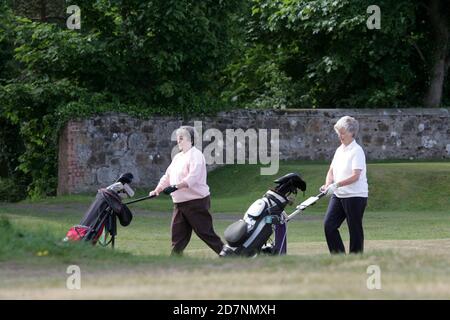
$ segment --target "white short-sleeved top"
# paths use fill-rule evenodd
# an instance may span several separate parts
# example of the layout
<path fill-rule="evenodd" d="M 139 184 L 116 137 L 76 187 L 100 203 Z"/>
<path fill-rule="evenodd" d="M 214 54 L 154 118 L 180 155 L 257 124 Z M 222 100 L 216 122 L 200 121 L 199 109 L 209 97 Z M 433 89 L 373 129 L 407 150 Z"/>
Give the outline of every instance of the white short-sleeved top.
<path fill-rule="evenodd" d="M 341 144 L 336 151 L 331 164 L 333 171 L 334 182 L 338 182 L 349 178 L 354 173 L 351 171 L 358 169 L 362 170 L 359 179 L 352 184 L 338 188 L 334 193 L 338 198 L 361 197 L 368 197 L 368 186 L 366 174 L 366 160 L 364 152 L 361 146 L 354 140 L 347 146 Z"/>

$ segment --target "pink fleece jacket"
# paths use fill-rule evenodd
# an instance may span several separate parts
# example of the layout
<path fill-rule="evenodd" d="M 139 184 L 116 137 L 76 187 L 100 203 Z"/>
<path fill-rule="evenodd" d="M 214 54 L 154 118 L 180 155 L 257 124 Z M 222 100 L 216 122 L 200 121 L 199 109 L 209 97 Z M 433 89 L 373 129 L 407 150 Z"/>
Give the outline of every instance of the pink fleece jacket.
<path fill-rule="evenodd" d="M 206 163 L 205 159 L 201 151 L 194 147 L 192 147 L 187 151 L 178 153 L 173 159 L 162 178 L 160 180 L 156 189 L 160 192 L 168 186 L 186 182 L 188 186 L 187 188 L 183 188 L 171 193 L 172 198 L 174 203 L 178 203 L 206 197 L 210 194 L 206 180 L 207 176 Z"/>

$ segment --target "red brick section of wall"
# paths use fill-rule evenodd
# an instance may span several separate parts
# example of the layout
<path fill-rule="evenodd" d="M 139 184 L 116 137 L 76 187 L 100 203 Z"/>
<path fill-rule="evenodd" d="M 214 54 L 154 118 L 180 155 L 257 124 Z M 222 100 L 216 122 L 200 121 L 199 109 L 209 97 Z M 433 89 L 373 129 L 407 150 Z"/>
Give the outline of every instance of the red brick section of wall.
<path fill-rule="evenodd" d="M 76 189 L 76 186 L 84 182 L 84 176 L 86 171 L 84 167 L 79 166 L 78 156 L 76 151 L 77 145 L 76 143 L 81 140 L 77 137 L 81 134 L 81 123 L 79 122 L 71 121 L 64 129 L 60 135 L 59 144 L 59 153 L 58 160 L 59 164 L 58 177 L 58 186 L 57 193 L 58 195 L 67 194 Z"/>

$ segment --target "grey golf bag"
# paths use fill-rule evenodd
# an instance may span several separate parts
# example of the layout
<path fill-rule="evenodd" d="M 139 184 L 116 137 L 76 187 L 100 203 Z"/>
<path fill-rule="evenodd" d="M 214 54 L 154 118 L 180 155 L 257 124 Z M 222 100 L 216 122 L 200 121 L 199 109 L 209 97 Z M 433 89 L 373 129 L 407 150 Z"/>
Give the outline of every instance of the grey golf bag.
<path fill-rule="evenodd" d="M 126 203 L 122 203 L 122 198 L 132 197 L 134 193 L 130 186 L 134 176 L 129 172 L 120 176 L 118 180 L 113 184 L 106 188 L 99 189 L 96 198 L 87 211 L 79 224 L 70 228 L 63 241 L 85 241 L 90 242 L 95 245 L 97 242 L 104 246 L 110 245 L 114 247 L 115 238 L 117 234 L 117 217 L 122 226 L 128 226 L 132 219 L 132 214 Z M 101 241 L 99 240 L 102 234 L 110 236 L 110 241 Z"/>
<path fill-rule="evenodd" d="M 295 173 L 290 173 L 274 181 L 277 185 L 274 189 L 268 190 L 261 199 L 255 201 L 248 209 L 243 218 L 229 226 L 224 232 L 224 236 L 227 243 L 220 254 L 222 257 L 235 255 L 248 256 L 252 256 L 262 252 L 272 254 L 280 254 L 286 251 L 286 228 L 285 224 L 288 217 L 284 210 L 291 201 L 289 196 L 297 194 L 298 189 L 304 192 L 306 189 L 306 183 L 302 179 L 300 175 Z M 275 230 L 275 243 L 267 242 Z"/>

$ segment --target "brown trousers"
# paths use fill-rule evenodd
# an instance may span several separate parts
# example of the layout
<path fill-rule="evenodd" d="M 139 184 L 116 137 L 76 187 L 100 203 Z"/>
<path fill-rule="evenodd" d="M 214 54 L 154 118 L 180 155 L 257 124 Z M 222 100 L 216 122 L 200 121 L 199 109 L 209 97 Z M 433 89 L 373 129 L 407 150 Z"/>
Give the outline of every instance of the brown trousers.
<path fill-rule="evenodd" d="M 196 234 L 202 240 L 213 250 L 218 254 L 220 253 L 224 244 L 214 230 L 212 222 L 212 217 L 209 212 L 210 204 L 210 196 L 207 197 L 174 204 L 174 208 L 171 225 L 172 241 L 172 254 L 181 254 L 189 242 L 193 229 Z"/>

